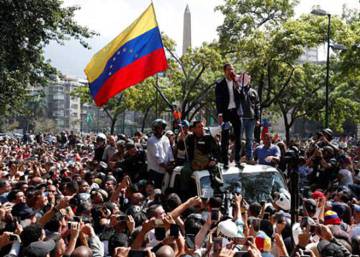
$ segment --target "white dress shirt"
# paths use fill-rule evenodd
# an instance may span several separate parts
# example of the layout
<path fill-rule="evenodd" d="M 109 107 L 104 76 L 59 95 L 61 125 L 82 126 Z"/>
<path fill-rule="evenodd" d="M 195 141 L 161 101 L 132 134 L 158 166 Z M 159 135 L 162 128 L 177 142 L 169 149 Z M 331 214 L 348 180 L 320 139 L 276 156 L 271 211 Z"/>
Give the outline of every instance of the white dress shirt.
<path fill-rule="evenodd" d="M 236 104 L 234 98 L 234 87 L 233 83 L 235 83 L 231 80 L 226 79 L 227 84 L 229 93 L 229 102 L 228 109 L 234 109 L 236 108 Z"/>
<path fill-rule="evenodd" d="M 152 170 L 156 171 L 160 173 L 164 173 L 167 171 L 162 167 L 160 167 L 161 162 L 162 163 L 166 164 L 170 162 L 174 161 L 174 159 L 172 149 L 168 138 L 164 134 L 160 139 L 153 135 L 149 138 L 147 145 L 147 158 L 148 170 Z"/>

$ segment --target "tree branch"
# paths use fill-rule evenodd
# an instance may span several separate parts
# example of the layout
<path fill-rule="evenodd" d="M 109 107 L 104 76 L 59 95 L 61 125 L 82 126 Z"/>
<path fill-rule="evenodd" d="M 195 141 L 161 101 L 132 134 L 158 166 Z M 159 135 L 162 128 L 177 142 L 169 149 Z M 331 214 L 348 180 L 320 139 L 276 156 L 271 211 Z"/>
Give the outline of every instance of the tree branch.
<path fill-rule="evenodd" d="M 160 95 L 161 97 L 170 108 L 172 111 L 173 113 L 174 109 L 171 103 L 163 93 L 160 88 L 158 84 L 158 76 L 156 76 L 156 83 L 154 85 L 155 88 Z"/>
<path fill-rule="evenodd" d="M 188 76 L 183 64 L 181 60 L 166 46 L 164 46 L 165 48 L 175 60 L 180 66 L 183 72 L 185 77 L 186 77 L 186 81 L 188 78 Z"/>
<path fill-rule="evenodd" d="M 207 95 L 211 88 L 212 89 L 216 84 L 215 82 L 211 84 L 204 90 L 206 91 L 200 92 L 202 93 L 198 95 L 194 101 L 192 101 L 192 103 L 188 108 L 185 113 L 186 115 L 183 116 L 186 116 L 198 103 L 202 101 L 203 98 L 207 96 Z"/>
<path fill-rule="evenodd" d="M 195 79 L 191 85 L 188 89 L 183 99 L 184 102 L 187 101 L 187 97 L 188 98 L 190 93 L 194 87 L 195 87 L 197 82 L 205 70 L 206 69 L 203 65 L 201 70 L 202 71 L 200 71 Z"/>

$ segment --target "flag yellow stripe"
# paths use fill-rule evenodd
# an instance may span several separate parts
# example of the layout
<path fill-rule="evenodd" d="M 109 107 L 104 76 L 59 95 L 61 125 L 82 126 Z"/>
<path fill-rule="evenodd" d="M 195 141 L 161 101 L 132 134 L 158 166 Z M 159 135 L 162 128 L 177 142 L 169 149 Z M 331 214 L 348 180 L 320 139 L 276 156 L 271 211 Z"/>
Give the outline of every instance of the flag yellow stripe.
<path fill-rule="evenodd" d="M 150 30 L 157 26 L 157 24 L 153 4 L 149 4 L 151 5 L 145 10 L 141 16 L 137 19 L 120 34 L 109 43 L 103 48 L 94 55 L 84 70 L 87 77 L 89 83 L 93 82 L 103 71 L 108 61 L 116 52 L 119 48 L 129 41 Z"/>

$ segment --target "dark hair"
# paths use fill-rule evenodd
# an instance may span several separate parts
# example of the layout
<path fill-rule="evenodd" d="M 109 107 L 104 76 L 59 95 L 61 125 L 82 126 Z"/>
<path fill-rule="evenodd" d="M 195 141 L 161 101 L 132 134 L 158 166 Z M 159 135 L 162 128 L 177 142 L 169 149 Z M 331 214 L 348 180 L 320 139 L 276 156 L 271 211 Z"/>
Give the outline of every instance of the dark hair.
<path fill-rule="evenodd" d="M 185 227 L 185 234 L 192 234 L 196 235 L 198 233 L 202 226 L 203 225 L 199 219 L 196 219 L 192 217 L 186 220 L 184 225 Z"/>
<path fill-rule="evenodd" d="M 58 212 L 44 225 L 44 229 L 45 229 L 51 232 L 58 232 L 60 227 L 61 220 L 63 219 L 63 215 L 59 212 Z"/>
<path fill-rule="evenodd" d="M 224 72 L 227 68 L 227 67 L 231 66 L 229 67 L 233 66 L 229 63 L 225 63 L 223 66 L 223 68 Z"/>
<path fill-rule="evenodd" d="M 193 121 L 192 126 L 194 128 L 196 128 L 196 125 L 201 123 L 201 121 L 199 120 L 195 120 L 197 121 Z"/>
<path fill-rule="evenodd" d="M 15 189 L 17 190 L 13 190 L 8 193 L 7 198 L 8 201 L 12 201 L 16 200 L 16 194 L 21 191 L 19 190 Z"/>
<path fill-rule="evenodd" d="M 39 240 L 42 234 L 42 229 L 40 225 L 38 224 L 32 224 L 26 227 L 25 227 L 20 236 L 23 246 L 25 247 L 29 245 L 31 243 Z"/>
<path fill-rule="evenodd" d="M 268 220 L 261 220 L 260 223 L 260 230 L 264 231 L 267 235 L 268 236 L 271 238 L 272 238 L 273 232 L 273 227 L 272 223 Z"/>
<path fill-rule="evenodd" d="M 77 181 L 70 181 L 72 182 L 67 182 L 65 185 L 66 189 L 70 191 L 70 193 L 77 193 L 79 189 L 79 185 L 78 185 Z"/>
<path fill-rule="evenodd" d="M 253 203 L 249 206 L 249 210 L 252 216 L 259 217 L 261 210 L 262 207 L 261 206 L 259 203 Z"/>
<path fill-rule="evenodd" d="M 155 216 L 155 211 L 158 207 L 162 207 L 161 206 L 160 204 L 153 204 L 155 205 L 151 205 L 148 209 L 146 213 L 147 218 L 149 219 Z"/>
<path fill-rule="evenodd" d="M 165 200 L 165 206 L 164 206 L 166 211 L 168 212 L 173 210 L 182 203 L 180 198 L 176 193 L 172 193 L 168 195 Z"/>
<path fill-rule="evenodd" d="M 129 243 L 128 244 L 128 239 L 127 235 L 123 233 L 118 233 L 120 234 L 115 233 L 110 237 L 108 247 L 109 254 L 112 256 L 114 255 L 114 252 L 115 248 L 120 247 L 128 247 Z"/>

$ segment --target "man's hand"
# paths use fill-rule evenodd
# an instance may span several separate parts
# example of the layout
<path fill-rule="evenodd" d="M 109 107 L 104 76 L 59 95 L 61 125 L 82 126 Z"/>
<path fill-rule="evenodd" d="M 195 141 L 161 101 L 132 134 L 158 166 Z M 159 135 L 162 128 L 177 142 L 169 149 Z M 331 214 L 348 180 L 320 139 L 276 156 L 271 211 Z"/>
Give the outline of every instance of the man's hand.
<path fill-rule="evenodd" d="M 319 230 L 320 234 L 319 235 L 321 238 L 329 241 L 333 239 L 333 235 L 329 227 L 325 225 L 321 224 L 319 226 Z"/>
<path fill-rule="evenodd" d="M 298 243 L 299 241 L 298 245 L 302 247 L 306 247 L 306 246 L 309 242 L 310 237 L 310 233 L 309 233 L 305 231 L 303 233 L 299 234 L 298 239 L 299 240 Z"/>
<path fill-rule="evenodd" d="M 189 207 L 191 207 L 198 206 L 202 204 L 202 201 L 200 197 L 198 196 L 197 196 L 190 198 L 188 201 Z"/>
<path fill-rule="evenodd" d="M 218 256 L 221 257 L 233 257 L 235 255 L 235 251 L 231 249 L 223 248 L 222 248 Z"/>
<path fill-rule="evenodd" d="M 238 209 L 241 208 L 241 203 L 243 198 L 241 194 L 234 194 L 234 202 L 236 206 Z"/>
<path fill-rule="evenodd" d="M 163 221 L 165 229 L 169 229 L 171 224 L 176 224 L 174 220 L 171 215 L 168 214 L 167 213 L 163 219 Z"/>
<path fill-rule="evenodd" d="M 72 196 L 66 196 L 64 197 L 63 197 L 55 208 L 58 210 L 68 207 L 69 205 L 70 200 L 74 197 Z"/>
<path fill-rule="evenodd" d="M 129 254 L 129 252 L 131 248 L 129 247 L 118 247 L 114 249 L 115 254 L 114 257 L 127 257 Z"/>
<path fill-rule="evenodd" d="M 95 234 L 93 227 L 90 224 L 86 224 L 82 227 L 81 232 L 89 236 L 90 237 L 94 236 Z"/>
<path fill-rule="evenodd" d="M 72 222 L 71 225 L 70 234 L 70 238 L 76 240 L 78 237 L 80 233 L 80 222 Z"/>
<path fill-rule="evenodd" d="M 11 233 L 9 232 L 5 232 L 1 235 L 0 236 L 0 248 L 2 248 L 7 245 L 13 243 L 9 240 Z"/>
<path fill-rule="evenodd" d="M 130 214 L 129 216 L 128 214 L 126 223 L 127 225 L 128 230 L 129 228 L 130 233 L 132 233 L 134 231 L 135 227 L 135 222 L 132 216 Z"/>

